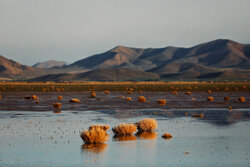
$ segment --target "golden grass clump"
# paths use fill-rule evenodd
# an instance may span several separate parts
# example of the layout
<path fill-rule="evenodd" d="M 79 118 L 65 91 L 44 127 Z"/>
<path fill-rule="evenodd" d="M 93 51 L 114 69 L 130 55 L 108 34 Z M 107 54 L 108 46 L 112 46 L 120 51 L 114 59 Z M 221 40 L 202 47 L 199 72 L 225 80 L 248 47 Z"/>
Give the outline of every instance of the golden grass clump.
<path fill-rule="evenodd" d="M 59 95 L 57 97 L 58 100 L 62 100 L 63 98 L 63 96 Z"/>
<path fill-rule="evenodd" d="M 107 94 L 109 94 L 111 92 L 107 90 L 106 89 L 104 93 Z"/>
<path fill-rule="evenodd" d="M 211 90 L 207 90 L 207 93 L 211 94 L 209 93 L 213 92 Z"/>
<path fill-rule="evenodd" d="M 202 113 L 198 114 L 193 114 L 193 117 L 196 118 L 204 118 L 204 114 Z"/>
<path fill-rule="evenodd" d="M 164 133 L 162 136 L 162 138 L 167 139 L 171 139 L 172 137 L 173 136 L 169 133 Z"/>
<path fill-rule="evenodd" d="M 177 91 L 173 91 L 172 94 L 177 95 L 179 93 Z"/>
<path fill-rule="evenodd" d="M 138 102 L 145 103 L 147 101 L 145 97 L 143 96 L 139 96 L 138 98 Z"/>
<path fill-rule="evenodd" d="M 83 131 L 80 136 L 84 142 L 88 144 L 103 143 L 107 141 L 109 136 L 106 132 L 107 131 L 109 127 L 105 125 L 92 125 L 94 126 L 90 126 L 88 130 Z"/>
<path fill-rule="evenodd" d="M 238 98 L 238 101 L 241 102 L 245 102 L 245 97 L 242 96 Z"/>
<path fill-rule="evenodd" d="M 130 135 L 134 133 L 137 129 L 137 126 L 134 124 L 128 124 L 122 123 L 124 124 L 121 124 L 111 129 L 113 130 L 113 131 L 117 136 L 122 135 Z"/>
<path fill-rule="evenodd" d="M 158 98 L 157 103 L 161 105 L 165 105 L 166 103 L 166 99 L 159 99 Z"/>
<path fill-rule="evenodd" d="M 229 101 L 230 99 L 230 97 L 229 96 L 225 96 L 224 99 L 224 100 Z"/>
<path fill-rule="evenodd" d="M 210 102 L 214 101 L 214 97 L 210 96 L 206 98 L 208 99 L 207 100 Z"/>
<path fill-rule="evenodd" d="M 151 118 L 146 118 L 148 119 L 144 119 L 140 121 L 137 123 L 137 127 L 139 131 L 151 131 L 157 129 L 157 122 L 156 120 Z"/>
<path fill-rule="evenodd" d="M 34 100 L 38 100 L 39 99 L 36 95 L 32 95 L 32 99 Z"/>
<path fill-rule="evenodd" d="M 131 101 L 132 100 L 131 97 L 126 97 L 126 101 Z"/>
<path fill-rule="evenodd" d="M 192 95 L 192 92 L 188 91 L 186 91 L 185 94 L 190 95 Z"/>
<path fill-rule="evenodd" d="M 69 102 L 74 103 L 80 103 L 80 100 L 76 98 L 72 98 L 74 99 L 70 99 Z"/>
<path fill-rule="evenodd" d="M 95 98 L 96 96 L 96 92 L 92 91 L 90 95 L 91 98 Z"/>
<path fill-rule="evenodd" d="M 55 102 L 54 104 L 53 102 L 53 107 L 56 109 L 61 109 L 61 103 L 57 102 Z"/>
<path fill-rule="evenodd" d="M 228 110 L 232 110 L 232 106 L 227 107 L 230 109 Z"/>
<path fill-rule="evenodd" d="M 143 93 L 143 91 L 141 90 L 139 90 L 138 93 Z"/>

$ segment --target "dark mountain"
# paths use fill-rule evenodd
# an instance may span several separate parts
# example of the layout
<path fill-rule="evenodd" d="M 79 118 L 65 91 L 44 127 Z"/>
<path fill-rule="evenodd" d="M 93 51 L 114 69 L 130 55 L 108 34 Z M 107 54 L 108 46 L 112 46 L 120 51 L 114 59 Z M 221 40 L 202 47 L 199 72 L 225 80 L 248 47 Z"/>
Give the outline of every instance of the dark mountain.
<path fill-rule="evenodd" d="M 32 79 L 30 80 L 33 81 L 67 81 L 65 80 L 72 81 L 124 81 L 133 80 L 138 81 L 138 80 L 142 81 L 151 80 L 158 80 L 161 78 L 158 74 L 146 72 L 138 71 L 133 70 L 124 68 L 118 68 L 114 69 L 97 69 L 95 70 L 82 73 L 71 73 L 53 74 L 47 75 Z"/>
<path fill-rule="evenodd" d="M 44 62 L 39 62 L 33 65 L 32 67 L 43 68 L 50 68 L 57 67 L 61 67 L 67 64 L 65 63 L 67 62 L 53 60 L 49 60 Z"/>

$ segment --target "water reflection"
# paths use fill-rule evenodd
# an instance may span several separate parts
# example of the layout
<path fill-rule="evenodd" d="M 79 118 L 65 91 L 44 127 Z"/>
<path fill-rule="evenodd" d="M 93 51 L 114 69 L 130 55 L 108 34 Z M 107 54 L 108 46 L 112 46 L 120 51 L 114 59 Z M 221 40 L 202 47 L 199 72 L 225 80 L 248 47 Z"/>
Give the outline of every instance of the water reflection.
<path fill-rule="evenodd" d="M 84 143 L 86 144 L 84 144 L 81 146 L 81 150 L 84 152 L 89 152 L 97 154 L 101 153 L 106 151 L 107 149 L 108 144 L 104 143 L 88 144 Z"/>
<path fill-rule="evenodd" d="M 136 135 L 139 139 L 144 140 L 149 140 L 150 138 L 150 140 L 158 138 L 157 137 L 157 133 L 155 132 L 150 132 L 144 131 L 146 132 L 137 132 Z"/>
<path fill-rule="evenodd" d="M 120 135 L 118 136 L 116 135 L 113 137 L 114 141 L 135 141 L 136 140 L 136 136 L 132 135 Z"/>

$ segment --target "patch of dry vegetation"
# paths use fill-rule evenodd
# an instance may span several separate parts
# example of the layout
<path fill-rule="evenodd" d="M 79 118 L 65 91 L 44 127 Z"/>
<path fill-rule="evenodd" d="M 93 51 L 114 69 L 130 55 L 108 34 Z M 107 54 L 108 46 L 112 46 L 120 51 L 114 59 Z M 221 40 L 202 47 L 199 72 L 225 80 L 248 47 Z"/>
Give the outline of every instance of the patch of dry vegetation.
<path fill-rule="evenodd" d="M 238 101 L 241 102 L 245 102 L 245 97 L 242 96 L 238 98 Z"/>
<path fill-rule="evenodd" d="M 179 93 L 177 91 L 173 91 L 172 94 L 177 95 Z"/>
<path fill-rule="evenodd" d="M 172 137 L 173 136 L 169 133 L 164 133 L 162 136 L 162 138 L 167 139 L 171 139 Z"/>
<path fill-rule="evenodd" d="M 62 95 L 58 95 L 57 98 L 58 100 L 62 100 L 63 98 L 63 96 Z"/>
<path fill-rule="evenodd" d="M 148 119 L 144 119 L 138 122 L 137 125 L 138 131 L 152 131 L 156 129 L 157 129 L 157 122 L 156 120 L 151 118 L 146 118 Z"/>
<path fill-rule="evenodd" d="M 111 92 L 107 90 L 106 89 L 104 93 L 107 94 L 109 94 Z"/>
<path fill-rule="evenodd" d="M 94 91 L 93 90 L 90 94 L 90 98 L 95 98 L 96 96 L 96 92 Z"/>
<path fill-rule="evenodd" d="M 210 96 L 208 98 L 207 96 L 207 101 L 211 102 L 214 101 L 214 97 Z"/>
<path fill-rule="evenodd" d="M 161 105 L 165 105 L 166 103 L 166 99 L 159 99 L 158 98 L 157 103 Z"/>
<path fill-rule="evenodd" d="M 198 118 L 204 118 L 204 114 L 202 113 L 198 114 L 193 114 L 193 116 L 191 117 Z"/>
<path fill-rule="evenodd" d="M 224 99 L 224 100 L 229 101 L 230 99 L 230 97 L 229 96 L 225 96 Z"/>
<path fill-rule="evenodd" d="M 148 100 L 143 96 L 139 96 L 138 98 L 138 102 L 143 103 L 144 103 Z"/>
<path fill-rule="evenodd" d="M 126 101 L 131 101 L 132 100 L 131 97 L 126 97 Z"/>
<path fill-rule="evenodd" d="M 80 103 L 80 100 L 76 98 L 72 98 L 74 99 L 70 99 L 69 102 L 74 103 Z"/>
<path fill-rule="evenodd" d="M 190 95 L 192 95 L 192 92 L 190 91 L 186 91 L 185 94 Z"/>
<path fill-rule="evenodd" d="M 135 131 L 136 133 L 137 127 L 137 126 L 133 124 L 128 124 L 122 123 L 124 124 L 121 124 L 117 126 L 112 129 L 115 134 L 119 136 L 120 135 L 130 135 L 134 133 Z"/>
<path fill-rule="evenodd" d="M 57 102 L 53 103 L 54 110 L 55 109 L 61 109 L 61 103 Z"/>
<path fill-rule="evenodd" d="M 103 143 L 107 141 L 109 136 L 106 132 L 109 128 L 109 126 L 105 125 L 92 125 L 94 126 L 90 126 L 88 130 L 83 131 L 80 136 L 84 142 L 88 144 Z"/>

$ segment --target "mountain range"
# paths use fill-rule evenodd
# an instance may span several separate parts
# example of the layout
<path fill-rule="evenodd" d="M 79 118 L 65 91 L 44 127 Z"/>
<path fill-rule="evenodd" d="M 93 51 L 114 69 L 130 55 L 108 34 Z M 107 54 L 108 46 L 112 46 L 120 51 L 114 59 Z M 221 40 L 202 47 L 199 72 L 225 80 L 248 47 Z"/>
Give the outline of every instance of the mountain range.
<path fill-rule="evenodd" d="M 118 46 L 104 53 L 98 54 L 82 59 L 71 64 L 60 67 L 47 69 L 43 69 L 39 75 L 34 75 L 35 71 L 39 68 L 24 66 L 11 60 L 7 63 L 5 58 L 1 56 L 0 63 L 0 76 L 11 77 L 16 76 L 21 74 L 25 74 L 26 78 L 35 81 L 43 81 L 84 80 L 112 81 L 131 80 L 201 80 L 214 79 L 223 80 L 227 79 L 231 80 L 242 79 L 250 80 L 250 44 L 241 44 L 231 40 L 223 39 L 220 39 L 197 45 L 189 48 L 173 47 L 171 46 L 163 48 L 149 48 L 145 49 L 128 47 L 122 46 Z M 27 75 L 26 75 L 27 71 L 33 71 L 33 75 Z"/>

